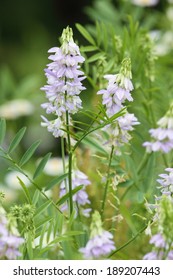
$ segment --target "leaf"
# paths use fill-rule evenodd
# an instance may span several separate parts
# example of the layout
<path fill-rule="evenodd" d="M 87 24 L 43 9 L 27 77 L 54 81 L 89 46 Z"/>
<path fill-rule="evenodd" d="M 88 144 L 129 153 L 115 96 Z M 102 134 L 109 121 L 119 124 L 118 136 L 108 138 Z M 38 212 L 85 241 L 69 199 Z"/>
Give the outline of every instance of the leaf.
<path fill-rule="evenodd" d="M 5 119 L 1 119 L 0 124 L 0 146 L 2 144 L 5 136 L 6 130 L 6 123 Z"/>
<path fill-rule="evenodd" d="M 89 63 L 94 62 L 100 59 L 103 59 L 105 57 L 104 53 L 100 52 L 98 53 L 97 53 L 93 55 L 89 58 L 88 58 L 87 62 Z"/>
<path fill-rule="evenodd" d="M 46 189 L 45 187 L 45 191 L 49 190 L 50 189 L 57 184 L 57 185 L 62 182 L 66 177 L 67 179 L 68 173 L 66 173 L 62 175 L 55 178 L 47 184 Z"/>
<path fill-rule="evenodd" d="M 40 162 L 38 166 L 35 171 L 34 176 L 33 174 L 33 179 L 35 179 L 40 175 L 49 159 L 51 157 L 51 153 L 48 153 L 48 154 L 44 156 L 42 160 Z"/>
<path fill-rule="evenodd" d="M 39 243 L 40 248 L 42 248 L 43 242 L 44 237 L 46 232 L 47 224 L 45 224 L 42 229 L 41 232 Z"/>
<path fill-rule="evenodd" d="M 99 145 L 101 144 L 95 140 L 94 139 L 90 137 L 86 137 L 83 141 L 83 143 L 87 145 L 92 148 L 93 148 L 98 152 L 99 152 L 103 154 L 107 154 L 106 150 L 103 148 L 103 145 Z"/>
<path fill-rule="evenodd" d="M 56 214 L 57 216 L 56 220 L 55 218 L 54 231 L 54 237 L 57 233 L 58 231 L 58 234 L 61 234 L 63 230 L 64 218 L 64 216 L 62 214 L 58 213 Z"/>
<path fill-rule="evenodd" d="M 40 191 L 37 189 L 36 189 L 33 196 L 32 201 L 33 204 L 36 205 L 38 201 L 40 195 Z"/>
<path fill-rule="evenodd" d="M 67 193 L 56 202 L 57 205 L 60 205 L 64 203 L 69 197 L 69 192 Z M 83 188 L 83 185 L 81 185 L 72 190 L 72 195 L 73 195 L 77 192 Z"/>
<path fill-rule="evenodd" d="M 121 214 L 122 214 L 126 222 L 130 228 L 133 234 L 135 235 L 137 232 L 137 230 L 136 230 L 134 222 L 133 223 L 131 212 L 130 214 L 129 209 L 124 205 L 122 204 L 118 207 L 120 207 Z"/>
<path fill-rule="evenodd" d="M 15 136 L 11 142 L 8 150 L 8 153 L 12 153 L 10 152 L 14 151 L 21 141 L 25 133 L 26 129 L 26 127 L 24 127 L 20 129 Z"/>
<path fill-rule="evenodd" d="M 131 187 L 134 183 L 135 182 L 131 179 L 129 180 L 128 180 L 124 182 L 118 184 L 118 187 L 124 187 L 122 188 L 127 187 L 125 188 Z"/>
<path fill-rule="evenodd" d="M 51 203 L 52 205 L 52 201 L 47 201 L 41 205 L 36 211 L 34 217 L 34 218 L 39 215 L 44 211 L 50 206 Z"/>
<path fill-rule="evenodd" d="M 17 176 L 17 180 L 18 179 L 21 186 L 24 192 L 29 204 L 32 204 L 32 202 L 29 192 L 27 188 L 21 179 Z"/>
<path fill-rule="evenodd" d="M 151 191 L 152 192 L 153 190 L 152 186 L 155 172 L 154 172 L 156 168 L 156 157 L 155 153 L 152 153 L 149 158 L 145 167 L 143 170 L 143 173 L 141 174 L 142 182 L 143 182 L 141 188 L 144 193 L 145 190 L 145 194 L 147 191 Z"/>
<path fill-rule="evenodd" d="M 62 236 L 59 236 L 54 239 L 54 240 L 49 243 L 49 245 L 60 242 L 60 241 L 67 240 L 65 239 L 69 240 L 69 237 L 79 235 L 86 233 L 82 231 L 68 231 L 67 233 Z"/>
<path fill-rule="evenodd" d="M 13 165 L 9 167 L 8 170 L 11 171 L 16 171 L 21 173 L 25 175 L 24 171 L 22 170 L 16 165 L 11 161 L 9 162 Z M 8 157 L 7 160 L 9 160 Z M 6 159 L 6 158 L 5 157 L 5 159 Z"/>
<path fill-rule="evenodd" d="M 35 227 L 37 231 L 39 228 L 39 227 L 44 226 L 42 225 L 52 220 L 53 218 L 49 216 L 50 217 L 48 217 L 41 219 L 39 218 L 41 217 L 38 217 L 39 221 L 38 222 L 36 221 L 35 223 Z"/>
<path fill-rule="evenodd" d="M 94 40 L 87 30 L 81 25 L 80 24 L 76 24 L 76 27 L 86 40 L 92 44 L 93 45 L 95 45 L 95 41 Z"/>
<path fill-rule="evenodd" d="M 97 51 L 98 49 L 98 47 L 96 46 L 83 46 L 85 47 L 80 47 L 80 51 L 83 52 L 88 52 Z"/>
<path fill-rule="evenodd" d="M 33 143 L 24 154 L 21 159 L 19 163 L 20 166 L 23 166 L 32 156 L 39 145 L 40 143 L 40 141 L 37 141 Z"/>
<path fill-rule="evenodd" d="M 30 261 L 31 260 L 33 259 L 33 255 L 32 240 L 32 236 L 28 234 L 27 239 L 27 250 L 29 257 Z"/>
<path fill-rule="evenodd" d="M 53 221 L 51 221 L 47 231 L 47 235 L 46 240 L 48 244 L 50 239 L 52 233 L 53 233 L 54 219 L 51 220 Z"/>

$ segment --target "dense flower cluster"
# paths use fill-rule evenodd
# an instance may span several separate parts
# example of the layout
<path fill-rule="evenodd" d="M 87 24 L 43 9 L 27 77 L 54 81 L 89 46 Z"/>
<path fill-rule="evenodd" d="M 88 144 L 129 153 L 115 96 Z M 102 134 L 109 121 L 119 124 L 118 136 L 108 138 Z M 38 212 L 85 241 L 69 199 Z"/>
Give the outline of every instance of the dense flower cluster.
<path fill-rule="evenodd" d="M 90 204 L 90 200 L 88 199 L 88 195 L 86 191 L 86 188 L 89 184 L 90 186 L 90 181 L 89 181 L 87 176 L 82 172 L 78 170 L 74 170 L 72 173 L 72 189 L 74 189 L 79 186 L 82 186 L 82 188 L 73 195 L 73 203 L 74 201 L 77 205 L 77 211 L 80 210 L 80 213 L 87 217 L 89 217 L 89 216 L 91 209 L 89 208 L 83 208 L 88 204 Z M 66 184 L 68 185 L 67 182 L 63 181 L 60 186 L 60 197 L 61 197 L 66 194 Z M 66 204 L 62 206 L 61 210 L 64 211 L 67 209 L 67 204 Z M 68 186 L 67 187 L 68 190 Z"/>
<path fill-rule="evenodd" d="M 158 122 L 157 121 L 158 127 L 154 129 L 153 128 L 148 131 L 153 139 L 151 142 L 144 142 L 143 145 L 148 153 L 152 152 L 161 151 L 164 153 L 166 153 L 170 152 L 173 148 L 173 103 L 172 103 L 168 111 L 165 115 L 166 116 L 162 117 Z"/>
<path fill-rule="evenodd" d="M 19 247 L 24 241 L 24 239 L 20 237 L 19 237 L 15 234 L 12 233 L 9 229 L 9 223 L 5 215 L 5 211 L 1 208 L 0 209 L 0 259 L 4 259 L 13 260 L 17 258 L 17 257 L 21 255 L 19 251 Z"/>
<path fill-rule="evenodd" d="M 173 260 L 173 250 L 168 249 L 170 248 L 170 244 L 168 244 L 165 240 L 165 239 L 162 234 L 159 233 L 152 236 L 149 243 L 153 245 L 153 250 L 145 255 L 143 258 L 145 260 L 163 260 L 161 259 Z M 173 246 L 173 242 L 171 245 L 172 246 Z"/>
<path fill-rule="evenodd" d="M 70 115 L 68 121 L 67 118 L 66 112 L 70 114 L 75 114 L 82 106 L 82 102 L 79 96 L 80 92 L 85 89 L 81 82 L 85 77 L 82 75 L 84 74 L 79 68 L 81 67 L 78 65 L 84 62 L 84 57 L 81 56 L 78 46 L 74 43 L 72 29 L 68 27 L 63 30 L 61 40 L 62 38 L 62 44 L 60 48 L 56 47 L 51 48 L 48 52 L 52 54 L 48 57 L 52 61 L 45 70 L 45 74 L 47 78 L 47 83 L 49 83 L 40 89 L 46 92 L 46 97 L 49 101 L 41 105 L 45 109 L 47 114 L 53 114 L 56 118 L 51 121 L 47 120 L 43 115 L 42 117 L 43 121 L 41 125 L 47 127 L 48 131 L 52 133 L 54 137 L 65 137 L 65 133 L 64 130 L 66 126 L 70 124 Z"/>
<path fill-rule="evenodd" d="M 85 259 L 98 258 L 104 256 L 108 254 L 113 250 L 115 250 L 115 246 L 113 240 L 113 235 L 107 231 L 106 231 L 102 228 L 102 224 L 101 219 L 99 212 L 95 211 L 93 215 L 92 216 L 91 231 L 90 238 L 85 247 L 81 248 L 80 247 L 80 251 L 83 255 Z"/>
<path fill-rule="evenodd" d="M 97 94 L 102 94 L 103 104 L 106 108 L 106 113 L 109 118 L 120 111 L 120 110 L 124 108 L 124 102 L 127 100 L 131 102 L 133 99 L 131 95 L 131 91 L 133 90 L 133 85 L 131 81 L 131 64 L 129 59 L 123 59 L 122 66 L 119 74 L 115 75 L 105 75 L 105 77 L 108 81 L 108 85 L 106 89 L 99 90 Z M 139 124 L 137 118 L 132 114 L 126 112 L 126 114 L 122 116 L 117 118 L 116 121 L 104 127 L 103 130 L 109 134 L 109 138 L 108 143 L 112 145 L 121 146 L 125 143 L 128 143 L 131 138 L 130 134 L 127 132 L 134 130 L 133 126 Z"/>
<path fill-rule="evenodd" d="M 173 258 L 173 201 L 172 197 L 173 189 L 173 168 L 166 168 L 165 171 L 169 173 L 167 174 L 160 174 L 161 179 L 156 180 L 161 185 L 158 187 L 161 191 L 161 196 L 156 197 L 156 201 L 155 205 L 151 205 L 151 209 L 154 209 L 155 213 L 154 214 L 153 220 L 157 225 L 158 230 L 157 228 L 158 233 L 152 236 L 149 243 L 153 245 L 152 251 L 144 256 L 144 259 L 150 259 L 154 260 L 159 259 L 165 259 L 172 260 Z"/>

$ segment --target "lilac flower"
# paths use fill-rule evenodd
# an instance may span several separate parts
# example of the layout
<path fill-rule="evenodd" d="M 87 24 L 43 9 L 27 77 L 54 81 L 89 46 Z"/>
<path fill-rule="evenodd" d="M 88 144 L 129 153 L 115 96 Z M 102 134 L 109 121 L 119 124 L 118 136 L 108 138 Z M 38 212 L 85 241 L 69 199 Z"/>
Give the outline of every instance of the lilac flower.
<path fill-rule="evenodd" d="M 107 231 L 106 231 L 102 228 L 102 224 L 101 219 L 99 212 L 95 211 L 92 216 L 91 230 L 90 237 L 90 238 L 85 247 L 79 249 L 79 251 L 83 254 L 84 258 L 88 259 L 93 258 L 99 258 L 104 256 L 108 254 L 113 250 L 115 250 L 115 246 L 113 240 L 113 235 Z"/>
<path fill-rule="evenodd" d="M 121 69 L 119 74 L 113 75 L 107 75 L 103 76 L 108 80 L 108 85 L 106 89 L 99 90 L 97 94 L 102 94 L 102 102 L 106 109 L 106 115 L 110 118 L 124 108 L 124 102 L 127 100 L 131 102 L 133 99 L 131 95 L 131 91 L 133 90 L 133 85 L 131 81 L 132 74 L 131 73 L 131 64 L 130 59 L 127 58 L 122 61 Z M 118 118 L 110 124 L 106 126 L 102 129 L 108 135 L 106 143 L 112 146 L 120 147 L 124 145 L 124 143 L 128 143 L 131 138 L 130 134 L 127 132 L 134 130 L 133 126 L 139 124 L 137 118 L 132 114 L 126 112 L 124 115 Z M 115 154 L 121 154 L 118 148 Z"/>
<path fill-rule="evenodd" d="M 108 254 L 113 250 L 115 249 L 115 246 L 113 240 L 112 242 L 113 236 L 113 235 L 107 231 L 102 231 L 102 233 L 96 236 L 89 240 L 85 247 L 80 249 L 80 252 L 84 254 L 84 256 L 86 259 L 91 258 L 98 258 L 102 256 L 104 256 Z"/>
<path fill-rule="evenodd" d="M 137 119 L 134 115 L 135 114 L 126 113 L 125 115 L 118 118 L 118 123 L 121 129 L 124 130 L 130 131 L 134 130 L 133 126 L 136 125 L 140 124 L 139 123 Z"/>
<path fill-rule="evenodd" d="M 152 140 L 151 142 L 148 141 L 143 143 L 143 146 L 146 147 L 146 151 L 149 153 L 153 151 L 153 152 L 160 151 L 164 153 L 166 153 L 170 152 L 173 148 L 173 102 L 170 106 L 170 107 L 165 116 L 163 117 L 157 122 L 158 126 L 157 128 L 153 129 L 153 128 L 149 130 Z"/>
<path fill-rule="evenodd" d="M 146 260 L 163 260 L 161 259 L 172 260 L 173 258 L 173 250 L 170 249 L 170 245 L 166 242 L 164 237 L 159 233 L 154 235 L 153 235 L 150 240 L 150 244 L 153 244 L 154 246 L 153 250 L 145 255 L 144 255 L 143 259 Z"/>
<path fill-rule="evenodd" d="M 42 104 L 42 108 L 45 109 L 47 114 L 53 114 L 56 118 L 52 121 L 48 120 L 42 116 L 43 121 L 41 125 L 47 127 L 48 131 L 52 133 L 54 137 L 65 137 L 64 129 L 67 123 L 66 116 L 66 112 L 70 113 L 69 114 L 69 120 L 71 119 L 70 115 L 78 112 L 78 110 L 82 108 L 82 102 L 79 96 L 80 92 L 86 88 L 82 85 L 82 81 L 85 77 L 82 75 L 84 74 L 80 69 L 80 64 L 84 62 L 84 57 L 81 56 L 78 46 L 74 43 L 72 30 L 68 27 L 63 30 L 61 40 L 62 38 L 62 44 L 60 48 L 56 47 L 51 48 L 48 52 L 53 54 L 50 55 L 49 58 L 52 62 L 48 64 L 48 68 L 44 70 L 47 78 L 47 85 L 41 88 L 44 92 L 45 91 L 48 102 Z"/>
<path fill-rule="evenodd" d="M 7 218 L 5 217 L 5 213 L 3 209 L 1 207 L 0 212 L 1 216 L 0 217 L 0 259 L 8 259 L 13 260 L 17 258 L 19 256 L 21 256 L 21 254 L 19 251 L 19 247 L 22 243 L 23 245 L 24 239 L 20 237 L 18 237 L 15 233 L 15 235 L 11 232 L 10 232 L 8 228 L 9 226 Z M 16 229 L 15 230 L 16 232 Z"/>
<path fill-rule="evenodd" d="M 102 94 L 103 96 L 103 104 L 106 105 L 106 112 L 109 118 L 115 114 L 123 108 L 123 103 L 126 101 L 124 100 L 133 101 L 130 91 L 133 90 L 133 86 L 130 80 L 130 79 L 127 78 L 122 76 L 121 81 L 120 80 L 120 74 L 116 74 L 118 75 L 107 75 L 103 76 L 108 80 L 108 86 L 106 90 L 99 90 L 97 94 Z"/>
<path fill-rule="evenodd" d="M 144 256 L 144 259 L 173 259 L 173 201 L 172 197 L 173 189 L 173 168 L 166 168 L 165 171 L 169 173 L 167 174 L 160 174 L 161 179 L 156 180 L 161 185 L 157 188 L 159 188 L 161 192 L 161 196 L 155 198 L 156 204 L 155 202 L 155 207 L 151 207 L 155 210 L 154 216 L 152 220 L 157 225 L 157 229 L 158 233 L 152 236 L 149 243 L 153 245 L 152 252 L 149 253 Z M 151 212 L 151 209 L 149 205 L 149 209 Z"/>
<path fill-rule="evenodd" d="M 77 203 L 77 204 L 80 208 L 81 212 L 84 216 L 89 217 L 89 214 L 91 210 L 90 208 L 85 209 L 85 208 L 82 207 L 90 203 L 90 199 L 89 201 L 88 195 L 86 191 L 86 188 L 89 184 L 90 186 L 90 181 L 89 181 L 87 176 L 82 172 L 78 170 L 74 170 L 72 173 L 72 189 L 74 189 L 79 186 L 82 186 L 82 188 L 73 195 L 73 201 Z M 60 197 L 61 197 L 66 194 L 66 185 L 64 181 L 63 181 L 60 186 Z M 66 204 L 61 207 L 62 212 L 63 210 L 64 212 L 67 208 L 67 204 Z"/>
<path fill-rule="evenodd" d="M 153 235 L 150 240 L 150 244 L 154 244 L 156 246 L 154 247 L 160 248 L 164 248 L 166 245 L 166 243 L 163 237 L 160 233 Z"/>

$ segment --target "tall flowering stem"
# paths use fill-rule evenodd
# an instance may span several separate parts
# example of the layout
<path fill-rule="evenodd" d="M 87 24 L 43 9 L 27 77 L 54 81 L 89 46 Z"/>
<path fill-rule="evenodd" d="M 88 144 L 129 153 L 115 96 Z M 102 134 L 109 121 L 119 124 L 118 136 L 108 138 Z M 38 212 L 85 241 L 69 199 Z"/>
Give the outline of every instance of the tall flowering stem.
<path fill-rule="evenodd" d="M 79 68 L 81 63 L 83 63 L 85 59 L 81 55 L 78 46 L 74 43 L 73 38 L 73 33 L 71 28 L 67 27 L 68 28 L 64 29 L 61 37 L 61 42 L 62 44 L 60 48 L 56 47 L 51 48 L 49 52 L 54 54 L 49 56 L 49 59 L 52 61 L 45 70 L 46 75 L 48 84 L 41 88 L 46 93 L 46 97 L 49 101 L 43 104 L 42 103 L 42 108 L 46 110 L 46 113 L 54 116 L 54 120 L 50 121 L 42 115 L 42 126 L 47 127 L 48 131 L 52 133 L 55 138 L 61 137 L 66 138 L 69 157 L 68 176 L 69 197 L 70 215 L 71 215 L 73 211 L 72 188 L 72 155 L 73 157 L 72 143 L 74 146 L 74 141 L 71 137 L 72 115 L 78 112 L 78 110 L 82 108 L 82 102 L 79 96 L 80 92 L 86 88 L 82 85 L 81 81 L 85 79 L 84 74 Z M 64 152 L 62 149 L 62 153 L 64 156 Z"/>
<path fill-rule="evenodd" d="M 133 85 L 131 81 L 132 77 L 131 66 L 131 62 L 130 58 L 124 58 L 121 64 L 121 68 L 119 73 L 115 75 L 110 74 L 103 77 L 108 80 L 108 84 L 106 89 L 102 89 L 97 92 L 97 94 L 102 95 L 102 103 L 105 107 L 107 117 L 110 118 L 124 108 L 125 108 L 124 104 L 127 100 L 132 103 L 133 99 L 131 95 L 131 91 L 133 90 Z M 131 138 L 129 132 L 133 130 L 133 126 L 139 124 L 138 120 L 134 115 L 129 113 L 126 111 L 124 115 L 119 117 L 113 121 L 109 124 L 102 128 L 105 132 L 107 136 L 107 140 L 105 144 L 111 149 L 110 154 L 107 175 L 106 183 L 104 192 L 103 197 L 101 212 L 103 217 L 105 205 L 110 179 L 110 173 L 111 163 L 114 152 L 114 150 L 117 155 L 121 155 L 120 147 L 129 142 Z"/>

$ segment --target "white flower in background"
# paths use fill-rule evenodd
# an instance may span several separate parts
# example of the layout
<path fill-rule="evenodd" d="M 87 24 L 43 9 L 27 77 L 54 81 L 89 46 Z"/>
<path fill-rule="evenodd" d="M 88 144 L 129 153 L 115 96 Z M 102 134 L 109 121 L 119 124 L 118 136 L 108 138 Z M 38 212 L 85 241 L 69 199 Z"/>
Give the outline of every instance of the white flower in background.
<path fill-rule="evenodd" d="M 154 6 L 158 4 L 159 2 L 159 0 L 132 0 L 132 2 L 133 4 L 145 7 L 146 6 Z"/>
<path fill-rule="evenodd" d="M 45 166 L 44 171 L 45 174 L 52 176 L 56 176 L 63 173 L 64 172 L 63 169 L 63 163 L 62 159 L 57 157 L 57 158 L 55 157 L 50 159 L 49 159 Z M 67 158 L 66 161 L 67 163 Z"/>
<path fill-rule="evenodd" d="M 171 30 L 167 31 L 166 30 L 163 34 L 161 31 L 157 30 L 152 30 L 149 34 L 150 37 L 153 42 L 154 46 L 154 54 L 157 56 L 163 56 L 167 54 L 172 50 L 173 50 L 173 34 Z M 172 19 L 173 22 L 173 7 L 170 16 Z"/>
<path fill-rule="evenodd" d="M 5 195 L 5 201 L 8 203 L 12 203 L 17 199 L 18 195 L 18 194 L 15 189 L 11 189 L 7 187 L 7 185 L 0 184 L 0 192 L 3 192 Z"/>
<path fill-rule="evenodd" d="M 34 108 L 32 104 L 32 103 L 24 99 L 18 99 L 14 100 L 7 102 L 4 104 L 0 106 L 0 117 L 2 117 L 8 119 L 16 119 L 22 116 L 25 116 L 33 114 Z"/>
<path fill-rule="evenodd" d="M 9 188 L 14 189 L 21 189 L 21 187 L 19 181 L 17 177 L 19 177 L 21 180 L 27 187 L 31 185 L 30 181 L 27 178 L 27 177 L 19 172 L 15 171 L 12 171 L 8 173 L 7 174 L 4 179 L 5 183 Z"/>

